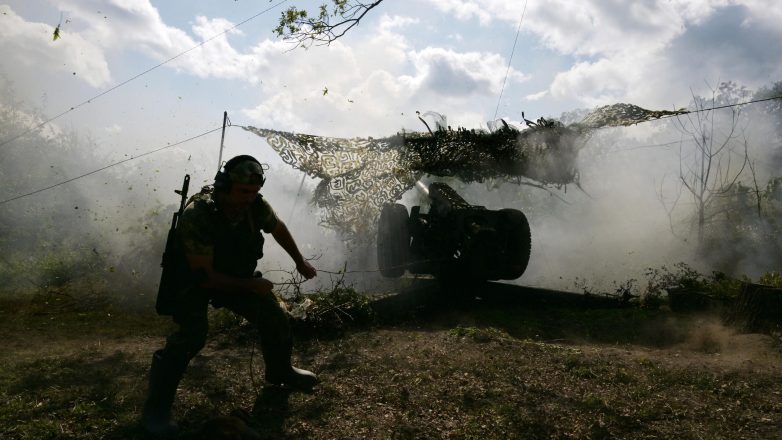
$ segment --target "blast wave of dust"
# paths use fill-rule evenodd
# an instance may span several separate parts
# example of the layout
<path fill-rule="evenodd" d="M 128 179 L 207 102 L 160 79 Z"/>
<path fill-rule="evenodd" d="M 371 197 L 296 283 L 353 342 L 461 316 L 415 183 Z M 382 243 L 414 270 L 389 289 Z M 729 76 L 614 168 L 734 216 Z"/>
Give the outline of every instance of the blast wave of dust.
<path fill-rule="evenodd" d="M 692 317 L 674 318 L 658 323 L 650 330 L 656 332 L 659 337 L 659 349 L 636 347 L 623 349 L 625 355 L 636 358 L 653 360 L 672 367 L 687 368 L 701 368 L 705 371 L 724 371 L 777 372 L 782 371 L 782 337 L 777 334 L 742 333 L 735 328 L 725 325 L 717 315 L 697 315 Z"/>

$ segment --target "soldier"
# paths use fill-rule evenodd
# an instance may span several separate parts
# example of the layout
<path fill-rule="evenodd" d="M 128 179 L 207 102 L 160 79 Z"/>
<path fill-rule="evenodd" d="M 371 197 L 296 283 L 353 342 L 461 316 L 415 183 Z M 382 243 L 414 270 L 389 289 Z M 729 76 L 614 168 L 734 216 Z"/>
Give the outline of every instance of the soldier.
<path fill-rule="evenodd" d="M 318 380 L 312 372 L 291 366 L 292 345 L 289 318 L 272 291 L 274 285 L 255 271 L 257 260 L 261 258 L 264 240 L 261 230 L 270 233 L 295 262 L 298 272 L 308 279 L 316 276 L 316 271 L 302 256 L 289 230 L 259 193 L 265 179 L 262 165 L 251 156 L 243 155 L 230 159 L 216 175 L 213 192 L 207 188 L 191 198 L 178 223 L 176 243 L 180 287 L 172 317 L 180 328 L 167 338 L 166 347 L 155 352 L 151 365 L 148 396 L 143 409 L 142 425 L 149 432 L 158 435 L 174 435 L 178 429 L 170 414 L 177 386 L 189 362 L 205 344 L 208 326 L 207 311 L 209 302 L 215 307 L 225 307 L 244 317 L 257 328 L 265 365 L 265 378 L 268 383 L 296 389 L 310 389 Z"/>

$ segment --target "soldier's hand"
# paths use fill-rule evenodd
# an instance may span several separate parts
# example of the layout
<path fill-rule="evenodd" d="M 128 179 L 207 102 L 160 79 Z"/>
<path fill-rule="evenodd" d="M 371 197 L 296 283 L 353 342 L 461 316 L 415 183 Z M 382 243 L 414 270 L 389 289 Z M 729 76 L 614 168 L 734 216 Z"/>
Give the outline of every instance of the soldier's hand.
<path fill-rule="evenodd" d="M 296 267 L 298 272 L 307 279 L 311 279 L 317 275 L 317 271 L 310 263 L 305 260 L 301 261 L 303 262 L 298 263 Z"/>
<path fill-rule="evenodd" d="M 272 282 L 264 278 L 252 278 L 252 289 L 254 293 L 261 295 L 266 295 L 271 293 L 274 286 Z"/>

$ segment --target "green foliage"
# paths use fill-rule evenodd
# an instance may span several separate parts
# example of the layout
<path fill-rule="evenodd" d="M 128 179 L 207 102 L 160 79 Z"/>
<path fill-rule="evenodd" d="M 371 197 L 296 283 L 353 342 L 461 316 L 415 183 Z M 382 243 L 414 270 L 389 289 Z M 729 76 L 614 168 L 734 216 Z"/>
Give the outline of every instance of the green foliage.
<path fill-rule="evenodd" d="M 291 6 L 282 12 L 277 26 L 273 31 L 277 36 L 288 40 L 295 41 L 297 45 L 306 48 L 314 43 L 327 45 L 341 37 L 361 20 L 367 12 L 382 2 L 384 0 L 378 0 L 366 3 L 359 0 L 332 0 L 321 3 L 317 8 L 316 13 L 312 14 L 305 9 L 300 9 L 295 6 Z"/>
<path fill-rule="evenodd" d="M 722 272 L 714 271 L 710 276 L 699 272 L 683 262 L 679 262 L 669 269 L 666 265 L 659 268 L 647 268 L 645 274 L 648 280 L 647 287 L 642 299 L 648 304 L 658 303 L 662 295 L 673 289 L 685 289 L 697 291 L 711 297 L 720 299 L 735 298 L 740 292 L 744 284 L 752 281 L 746 275 L 737 278 L 731 277 Z"/>
<path fill-rule="evenodd" d="M 224 308 L 217 309 L 211 308 L 209 310 L 210 331 L 216 332 L 229 331 L 239 328 L 244 321 L 244 318 L 228 309 Z"/>
<path fill-rule="evenodd" d="M 777 81 L 770 85 L 764 86 L 757 90 L 757 91 L 753 97 L 753 99 L 760 99 L 773 98 L 782 96 L 782 81 Z"/>
<path fill-rule="evenodd" d="M 93 274 L 105 271 L 103 263 L 99 256 L 87 249 L 67 240 L 52 247 L 49 243 L 43 243 L 43 248 L 49 248 L 47 253 L 36 260 L 27 262 L 31 269 L 38 269 L 42 275 L 42 280 L 44 287 L 61 287 L 78 278 L 88 277 Z"/>
<path fill-rule="evenodd" d="M 761 112 L 771 117 L 773 125 L 776 131 L 777 136 L 782 136 L 782 99 L 774 99 L 772 100 L 756 104 Z M 762 87 L 757 91 L 753 97 L 753 99 L 764 99 L 782 97 L 782 81 L 778 81 L 773 84 Z"/>
<path fill-rule="evenodd" d="M 759 284 L 767 285 L 776 288 L 782 288 L 782 273 L 775 271 L 766 272 L 761 275 L 759 279 Z"/>
<path fill-rule="evenodd" d="M 782 177 L 771 177 L 765 185 L 752 181 L 747 186 L 740 181 L 719 197 L 715 199 L 706 212 L 708 221 L 704 233 L 704 242 L 702 252 L 711 264 L 732 272 L 737 262 L 755 255 L 762 254 L 774 259 L 782 258 L 782 251 L 776 238 L 782 234 L 782 202 Z"/>
<path fill-rule="evenodd" d="M 638 280 L 633 278 L 621 282 L 613 281 L 611 290 L 605 291 L 601 289 L 594 287 L 586 278 L 576 277 L 574 281 L 574 288 L 585 295 L 592 295 L 602 297 L 614 298 L 618 299 L 624 303 L 628 303 L 639 296 L 637 293 L 638 287 Z"/>
<path fill-rule="evenodd" d="M 293 5 L 286 10 L 282 12 L 279 24 L 273 31 L 279 36 L 283 36 L 296 33 L 300 30 L 301 26 L 299 23 L 303 20 L 307 18 L 307 10 L 300 10 Z"/>
<path fill-rule="evenodd" d="M 108 264 L 102 256 L 93 251 L 91 247 L 80 244 L 71 237 L 67 237 L 58 242 L 43 239 L 39 244 L 39 249 L 34 255 L 9 252 L 8 256 L 0 258 L 0 276 L 7 281 L 2 290 L 24 294 L 54 291 L 64 294 L 79 296 L 87 295 L 99 290 L 105 290 L 107 284 L 105 279 L 108 269 Z"/>
<path fill-rule="evenodd" d="M 0 278 L 4 281 L 0 287 L 0 295 L 27 295 L 45 293 L 52 289 L 75 297 L 97 291 L 111 294 L 113 299 L 151 306 L 153 287 L 159 278 L 162 247 L 174 207 L 164 205 L 148 193 L 125 191 L 125 183 L 130 182 L 142 187 L 139 181 L 145 169 L 154 169 L 155 164 L 148 160 L 137 162 L 133 168 L 104 170 L 104 188 L 88 181 L 59 186 L 23 199 L 10 201 L 0 211 Z M 2 190 L 4 198 L 25 194 L 68 176 L 80 174 L 92 164 L 108 162 L 94 141 L 77 135 L 74 131 L 50 126 L 29 130 L 48 118 L 37 109 L 29 107 L 16 99 L 12 84 L 0 75 L 0 133 L 11 135 L 28 132 L 8 144 L 0 153 L 0 178 L 5 184 Z"/>
<path fill-rule="evenodd" d="M 374 322 L 375 316 L 367 296 L 357 292 L 352 287 L 345 287 L 338 284 L 333 288 L 326 291 L 320 291 L 294 299 L 289 307 L 299 329 L 306 333 L 311 333 L 324 335 L 328 334 L 339 333 L 350 327 L 356 327 L 369 325 Z"/>
<path fill-rule="evenodd" d="M 706 284 L 705 276 L 683 262 L 675 263 L 671 269 L 664 265 L 659 268 L 647 268 L 645 272 L 648 281 L 645 293 L 645 297 L 650 298 L 656 298 L 666 293 L 667 289 L 674 288 L 692 288 L 699 289 L 703 288 Z"/>
<path fill-rule="evenodd" d="M 736 298 L 745 284 L 752 281 L 745 274 L 737 278 L 731 277 L 722 272 L 714 271 L 709 281 L 708 291 L 710 295 L 716 298 Z"/>

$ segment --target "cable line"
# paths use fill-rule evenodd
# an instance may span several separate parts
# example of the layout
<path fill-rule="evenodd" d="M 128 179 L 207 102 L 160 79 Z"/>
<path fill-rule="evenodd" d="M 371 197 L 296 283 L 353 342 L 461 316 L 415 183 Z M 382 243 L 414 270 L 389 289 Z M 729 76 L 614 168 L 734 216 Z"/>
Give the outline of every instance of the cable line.
<path fill-rule="evenodd" d="M 701 109 L 697 109 L 674 114 L 664 115 L 658 118 L 654 119 L 647 120 L 639 122 L 648 122 L 653 120 L 657 120 L 688 114 L 704 112 L 708 111 L 721 109 L 734 107 L 756 103 L 769 101 L 778 99 L 782 99 L 782 95 L 778 96 L 759 99 L 743 102 L 718 106 L 709 108 Z"/>
<path fill-rule="evenodd" d="M 606 154 L 623 152 L 636 150 L 643 149 L 663 147 L 666 147 L 683 143 L 683 139 L 678 141 L 673 141 L 665 143 L 654 144 L 644 145 L 639 145 L 626 148 L 622 148 L 608 151 L 606 151 Z"/>
<path fill-rule="evenodd" d="M 24 194 L 0 201 L 0 205 L 36 194 L 91 175 L 120 164 L 124 163 L 182 144 L 210 134 L 217 131 L 222 130 L 222 126 L 216 128 L 177 142 L 117 162 L 112 163 L 103 167 L 64 181 Z M 669 115 L 665 115 L 659 118 L 637 122 L 635 125 L 642 123 L 690 113 L 696 113 L 733 107 L 774 100 L 778 99 L 782 99 L 782 95 L 778 96 L 725 105 L 704 109 L 698 109 L 677 114 Z M 665 146 L 677 143 L 676 141 L 670 143 L 649 145 L 632 147 L 624 150 L 619 150 L 611 151 L 611 153 L 636 149 Z M 241 125 L 229 125 L 227 126 L 245 127 Z"/>
<path fill-rule="evenodd" d="M 493 119 L 496 120 L 497 115 L 502 96 L 511 65 L 520 30 L 525 13 L 527 5 L 527 1 L 525 0 L 525 2 L 521 17 L 519 21 L 515 38 L 505 75 L 499 96 Z"/>
<path fill-rule="evenodd" d="M 282 0 L 277 3 L 262 11 L 217 34 L 186 50 L 122 82 L 68 109 L 32 127 L 27 130 L 0 143 L 0 148 L 11 142 L 25 135 L 35 131 L 55 120 L 119 88 L 144 75 L 196 49 L 201 47 L 219 37 L 260 16 L 286 2 L 288 0 Z"/>
<path fill-rule="evenodd" d="M 100 168 L 83 174 L 66 180 L 28 193 L 23 194 L 4 200 L 0 201 L 0 205 L 36 194 L 74 181 L 91 175 L 107 169 L 136 159 L 153 154 L 158 152 L 196 139 L 202 137 L 220 130 L 222 130 L 222 126 L 218 127 L 191 137 L 138 155 L 109 164 Z"/>

